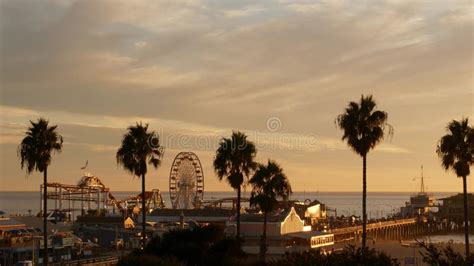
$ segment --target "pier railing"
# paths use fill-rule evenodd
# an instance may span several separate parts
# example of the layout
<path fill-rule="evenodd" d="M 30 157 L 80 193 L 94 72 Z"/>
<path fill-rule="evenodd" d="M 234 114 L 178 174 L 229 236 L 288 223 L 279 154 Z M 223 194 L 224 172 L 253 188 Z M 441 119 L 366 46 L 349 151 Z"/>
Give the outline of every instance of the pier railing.
<path fill-rule="evenodd" d="M 399 239 L 405 236 L 415 235 L 421 232 L 420 227 L 415 218 L 410 218 L 406 219 L 402 219 L 369 223 L 367 225 L 367 231 L 368 237 L 375 238 L 380 238 Z M 330 232 L 334 234 L 336 242 L 342 242 L 349 241 L 360 238 L 362 233 L 362 225 L 355 225 L 357 226 L 352 226 L 332 229 Z"/>
<path fill-rule="evenodd" d="M 383 221 L 372 223 L 368 223 L 367 226 L 367 230 L 372 229 L 383 229 L 389 227 L 399 226 L 404 225 L 409 225 L 417 223 L 415 218 L 408 218 L 406 219 L 393 220 L 387 221 Z M 344 233 L 349 232 L 358 231 L 362 230 L 362 225 L 357 225 L 355 226 L 345 227 L 332 229 L 331 232 L 336 234 L 339 233 Z"/>

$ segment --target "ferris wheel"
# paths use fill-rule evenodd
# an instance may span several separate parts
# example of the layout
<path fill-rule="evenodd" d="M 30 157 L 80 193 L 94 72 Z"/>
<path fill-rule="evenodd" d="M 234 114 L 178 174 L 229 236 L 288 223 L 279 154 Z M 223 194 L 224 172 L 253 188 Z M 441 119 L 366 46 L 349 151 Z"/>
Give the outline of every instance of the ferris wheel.
<path fill-rule="evenodd" d="M 204 187 L 204 177 L 201 163 L 196 154 L 192 152 L 180 152 L 175 158 L 171 167 L 169 181 L 169 190 L 171 202 L 174 209 L 187 209 L 199 207 L 203 199 Z"/>

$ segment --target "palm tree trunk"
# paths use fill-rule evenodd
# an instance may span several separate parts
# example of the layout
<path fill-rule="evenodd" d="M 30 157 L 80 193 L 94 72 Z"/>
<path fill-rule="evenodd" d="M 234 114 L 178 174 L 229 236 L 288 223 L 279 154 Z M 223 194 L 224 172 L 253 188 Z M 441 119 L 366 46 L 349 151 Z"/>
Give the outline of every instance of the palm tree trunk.
<path fill-rule="evenodd" d="M 146 216 L 145 203 L 146 199 L 145 194 L 145 174 L 142 174 L 142 249 L 146 248 L 145 247 L 146 241 Z"/>
<path fill-rule="evenodd" d="M 43 241 L 44 245 L 43 258 L 43 265 L 48 265 L 49 260 L 48 251 L 48 241 L 47 220 L 47 167 L 46 167 L 43 172 L 44 176 L 43 187 Z"/>
<path fill-rule="evenodd" d="M 241 199 L 241 186 L 239 186 L 237 192 L 237 209 L 237 237 L 240 238 L 240 217 Z"/>
<path fill-rule="evenodd" d="M 366 237 L 367 239 L 366 231 L 367 217 L 366 210 L 366 206 L 367 186 L 367 179 L 366 175 L 367 161 L 367 156 L 365 153 L 363 156 L 363 184 L 362 203 L 362 213 L 363 217 L 362 232 L 362 248 L 364 252 L 364 250 L 366 246 Z"/>
<path fill-rule="evenodd" d="M 263 232 L 261 240 L 260 250 L 260 254 L 262 259 L 265 260 L 266 253 L 267 251 L 266 238 L 267 220 L 267 211 L 264 211 L 264 219 Z"/>
<path fill-rule="evenodd" d="M 464 223 L 465 243 L 465 249 L 466 257 L 468 257 L 470 253 L 469 238 L 469 224 L 468 207 L 467 188 L 467 183 L 466 176 L 463 176 L 463 188 L 464 208 Z"/>

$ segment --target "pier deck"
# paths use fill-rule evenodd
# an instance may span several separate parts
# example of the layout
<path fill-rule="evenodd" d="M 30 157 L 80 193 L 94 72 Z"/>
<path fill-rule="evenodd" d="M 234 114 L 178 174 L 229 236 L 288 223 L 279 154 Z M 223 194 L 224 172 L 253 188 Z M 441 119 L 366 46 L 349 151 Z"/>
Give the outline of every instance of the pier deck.
<path fill-rule="evenodd" d="M 372 223 L 367 223 L 367 233 L 368 237 L 375 238 L 379 237 L 386 238 L 398 239 L 404 236 L 413 235 L 419 233 L 419 227 L 416 218 L 409 218 L 407 219 L 401 219 L 388 221 L 384 221 Z M 333 230 L 329 231 L 335 235 L 336 242 L 343 242 L 349 240 L 354 240 L 360 238 L 362 235 L 362 225 L 355 226 L 331 229 Z"/>

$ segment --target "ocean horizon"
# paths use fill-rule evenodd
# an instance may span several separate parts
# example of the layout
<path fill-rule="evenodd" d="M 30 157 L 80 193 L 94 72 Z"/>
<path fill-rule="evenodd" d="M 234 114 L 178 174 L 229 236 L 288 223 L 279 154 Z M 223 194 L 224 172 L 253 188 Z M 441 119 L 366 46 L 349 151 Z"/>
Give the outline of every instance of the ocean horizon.
<path fill-rule="evenodd" d="M 291 199 L 296 200 L 317 200 L 326 205 L 329 210 L 327 215 L 334 215 L 334 214 L 347 216 L 354 215 L 361 216 L 361 192 L 321 192 L 297 191 L 292 194 Z M 367 192 L 367 213 L 369 219 L 385 217 L 392 215 L 399 211 L 401 206 L 405 206 L 405 202 L 410 201 L 410 196 L 416 194 L 413 192 L 374 192 Z M 8 214 L 28 214 L 30 210 L 33 215 L 38 214 L 40 207 L 40 195 L 39 191 L 0 191 L 0 209 Z M 231 191 L 208 191 L 204 193 L 204 200 L 213 200 L 235 196 L 235 192 Z M 118 199 L 122 199 L 139 194 L 139 191 L 115 191 L 111 194 Z M 456 192 L 432 192 L 431 194 L 434 198 L 437 205 L 439 199 L 456 194 Z M 171 207 L 170 200 L 169 191 L 161 191 L 163 199 L 167 208 Z M 242 197 L 250 197 L 250 190 L 242 192 Z M 54 206 L 54 201 L 48 201 L 49 206 Z"/>

